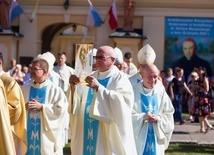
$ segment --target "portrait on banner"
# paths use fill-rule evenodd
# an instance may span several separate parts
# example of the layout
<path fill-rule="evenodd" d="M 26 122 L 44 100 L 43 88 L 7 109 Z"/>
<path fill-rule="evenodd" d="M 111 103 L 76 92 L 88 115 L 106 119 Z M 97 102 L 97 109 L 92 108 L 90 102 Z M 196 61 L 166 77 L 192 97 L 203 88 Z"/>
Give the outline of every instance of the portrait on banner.
<path fill-rule="evenodd" d="M 164 65 L 164 69 L 173 68 L 179 67 L 184 69 L 184 76 L 186 80 L 195 67 L 197 68 L 201 67 L 205 67 L 208 75 L 210 78 L 214 72 L 214 64 L 212 63 L 214 60 L 214 18 L 208 18 L 186 17 L 165 17 L 165 44 Z"/>

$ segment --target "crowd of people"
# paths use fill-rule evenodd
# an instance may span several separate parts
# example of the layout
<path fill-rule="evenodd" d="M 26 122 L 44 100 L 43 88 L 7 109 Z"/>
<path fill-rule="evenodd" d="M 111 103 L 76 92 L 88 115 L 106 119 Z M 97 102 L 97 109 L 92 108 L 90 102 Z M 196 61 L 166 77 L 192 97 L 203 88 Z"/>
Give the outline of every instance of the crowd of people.
<path fill-rule="evenodd" d="M 208 120 L 211 113 L 210 109 L 209 84 L 205 69 L 201 67 L 191 73 L 189 81 L 183 80 L 183 68 L 176 68 L 175 74 L 173 74 L 173 69 L 168 69 L 166 77 L 158 68 L 154 63 L 156 58 L 155 50 L 148 43 L 137 53 L 138 64 L 137 68 L 132 62 L 132 52 L 123 53 L 118 47 L 113 48 L 109 46 L 102 46 L 97 49 L 93 49 L 91 55 L 93 58 L 93 72 L 84 78 L 85 83 L 80 84 L 80 77 L 75 74 L 75 69 L 66 65 L 66 53 L 62 52 L 58 53 L 56 57 L 50 52 L 43 53 L 36 56 L 28 67 L 17 64 L 15 60 L 11 60 L 11 66 L 6 73 L 3 69 L 3 56 L 0 52 L 0 64 L 1 110 L 0 139 L 2 142 L 0 149 L 0 154 L 23 155 L 40 154 L 44 155 L 55 154 L 62 155 L 64 146 L 68 143 L 68 139 L 71 139 L 71 153 L 74 155 L 84 154 L 99 155 L 107 155 L 111 154 L 124 155 L 128 155 L 155 154 L 162 155 L 168 147 L 174 128 L 175 122 L 186 123 L 182 117 L 182 102 L 186 91 L 188 100 L 190 119 L 198 118 L 200 125 L 200 132 L 208 132 L 212 127 Z M 214 77 L 211 83 L 214 84 Z M 56 60 L 57 65 L 54 65 Z M 207 127 L 205 130 L 205 123 Z"/>
<path fill-rule="evenodd" d="M 208 118 L 212 115 L 214 104 L 213 99 L 213 81 L 214 77 L 212 76 L 210 77 L 207 75 L 206 68 L 202 66 L 200 67 L 194 67 L 188 78 L 185 78 L 184 73 L 184 69 L 182 68 L 176 67 L 174 71 L 175 72 L 173 75 L 173 69 L 169 68 L 167 74 L 162 77 L 166 80 L 162 81 L 165 88 L 172 101 L 174 108 L 175 108 L 174 119 L 175 122 L 179 122 L 181 125 L 185 123 L 185 121 L 182 116 L 182 114 L 185 110 L 185 106 L 189 115 L 189 120 L 193 123 L 198 123 L 200 124 L 200 128 L 198 132 L 204 133 L 208 132 L 213 128 L 211 124 L 209 123 Z"/>

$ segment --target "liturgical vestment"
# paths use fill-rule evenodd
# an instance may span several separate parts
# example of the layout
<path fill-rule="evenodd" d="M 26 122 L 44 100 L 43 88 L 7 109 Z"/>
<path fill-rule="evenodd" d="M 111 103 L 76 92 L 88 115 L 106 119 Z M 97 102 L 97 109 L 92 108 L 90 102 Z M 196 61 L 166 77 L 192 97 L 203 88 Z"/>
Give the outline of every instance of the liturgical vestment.
<path fill-rule="evenodd" d="M 160 81 L 158 80 L 156 85 L 155 85 L 153 89 L 147 89 L 142 85 L 144 84 L 140 83 L 133 88 L 134 90 L 135 97 L 133 115 L 132 114 L 133 122 L 133 126 L 136 145 L 138 155 L 145 155 L 149 154 L 154 155 L 164 155 L 165 150 L 167 149 L 171 138 L 174 127 L 174 122 L 173 117 L 174 109 L 172 105 L 171 101 L 166 92 L 165 89 Z M 155 114 L 158 118 L 158 122 L 152 122 L 152 123 L 144 120 L 144 115 L 149 112 Z"/>
<path fill-rule="evenodd" d="M 13 139 L 12 132 L 10 124 L 9 112 L 7 102 L 6 96 L 3 83 L 0 79 L 0 143 L 1 141 L 0 150 L 0 154 L 5 155 L 16 155 L 15 150 L 14 140 Z"/>
<path fill-rule="evenodd" d="M 32 109 L 28 110 L 27 119 L 27 138 L 28 146 L 27 155 L 35 154 L 40 155 L 38 154 L 45 155 L 63 155 L 62 138 L 63 131 L 65 124 L 65 120 L 68 106 L 67 99 L 62 89 L 54 85 L 50 80 L 47 80 L 41 84 L 36 84 L 32 82 L 27 85 L 23 87 L 23 91 L 24 97 L 27 102 L 33 99 L 35 99 L 39 102 L 43 104 L 43 107 L 41 111 L 36 111 Z"/>
<path fill-rule="evenodd" d="M 95 71 L 92 76 L 99 80 L 100 85 L 98 90 L 93 90 L 85 85 L 76 85 L 73 91 L 73 97 L 68 109 L 71 116 L 71 149 L 72 155 L 84 155 L 88 154 L 95 155 L 136 155 L 136 150 L 134 141 L 132 124 L 131 117 L 131 113 L 133 106 L 133 101 L 134 99 L 132 87 L 128 79 L 127 75 L 121 72 L 114 66 L 111 70 L 104 72 Z"/>
<path fill-rule="evenodd" d="M 15 80 L 14 78 L 10 76 L 9 72 L 5 73 L 2 73 L 0 77 L 4 84 L 8 105 L 10 117 L 11 126 L 13 134 L 16 150 L 16 155 L 25 155 L 27 147 L 26 144 L 26 114 L 25 103 L 24 99 L 20 86 Z"/>

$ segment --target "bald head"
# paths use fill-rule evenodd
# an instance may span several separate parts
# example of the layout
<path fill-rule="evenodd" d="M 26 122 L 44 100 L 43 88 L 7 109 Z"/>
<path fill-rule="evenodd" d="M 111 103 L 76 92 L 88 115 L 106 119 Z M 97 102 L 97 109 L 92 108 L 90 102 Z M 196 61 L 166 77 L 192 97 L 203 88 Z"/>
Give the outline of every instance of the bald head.
<path fill-rule="evenodd" d="M 109 46 L 102 46 L 97 50 L 102 50 L 105 54 L 111 57 L 116 58 L 116 54 L 113 48 Z"/>
<path fill-rule="evenodd" d="M 115 63 L 115 66 L 117 66 L 117 68 L 121 71 L 125 73 L 127 72 L 128 66 L 126 62 L 124 60 L 123 62 L 119 62 Z"/>
<path fill-rule="evenodd" d="M 98 49 L 95 59 L 96 57 L 96 64 L 97 68 L 99 71 L 104 72 L 108 70 L 113 67 L 115 62 L 116 56 L 115 52 L 113 48 L 109 46 L 102 46 Z"/>
<path fill-rule="evenodd" d="M 147 65 L 143 65 L 141 71 L 141 75 L 143 79 L 143 83 L 144 87 L 149 88 L 147 89 L 152 89 L 155 85 L 157 82 L 159 76 L 159 72 L 160 73 L 158 68 L 153 64 L 149 64 Z"/>
<path fill-rule="evenodd" d="M 147 64 L 149 65 L 144 65 L 144 70 L 143 71 L 147 74 L 154 73 L 159 74 L 159 69 L 155 66 L 157 65 L 151 64 Z"/>

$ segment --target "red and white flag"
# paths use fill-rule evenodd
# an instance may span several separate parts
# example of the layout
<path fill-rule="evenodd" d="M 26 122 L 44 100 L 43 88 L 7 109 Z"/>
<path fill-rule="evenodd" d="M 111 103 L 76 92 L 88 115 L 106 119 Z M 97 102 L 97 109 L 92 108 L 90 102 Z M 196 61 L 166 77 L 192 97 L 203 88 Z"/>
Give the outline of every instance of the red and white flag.
<path fill-rule="evenodd" d="M 109 25 L 112 30 L 116 28 L 117 28 L 118 24 L 117 19 L 117 13 L 116 4 L 116 0 L 114 0 L 114 2 L 112 4 L 110 9 L 108 13 L 109 15 L 109 22 L 108 20 L 109 24 Z"/>

